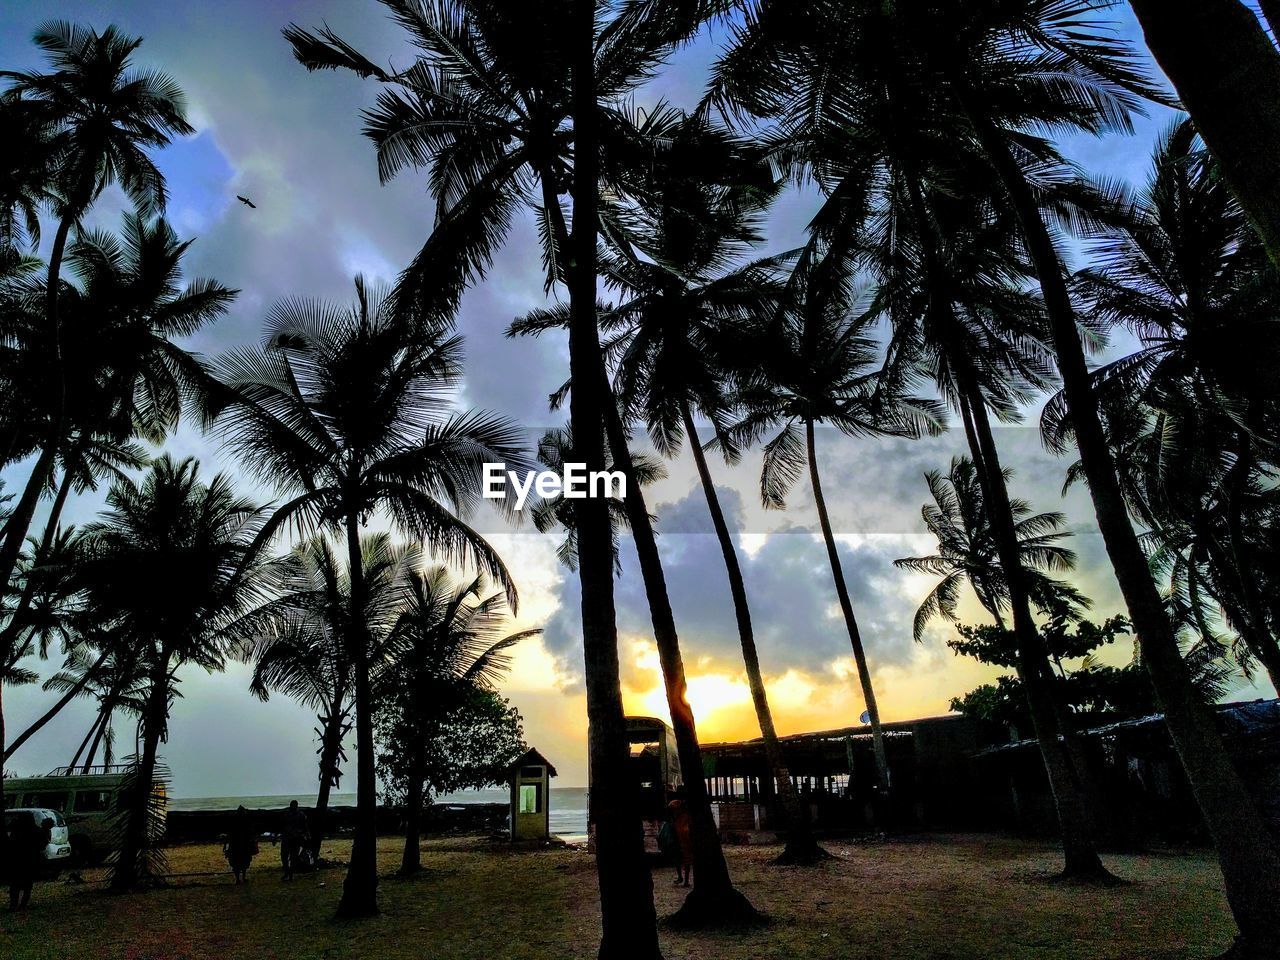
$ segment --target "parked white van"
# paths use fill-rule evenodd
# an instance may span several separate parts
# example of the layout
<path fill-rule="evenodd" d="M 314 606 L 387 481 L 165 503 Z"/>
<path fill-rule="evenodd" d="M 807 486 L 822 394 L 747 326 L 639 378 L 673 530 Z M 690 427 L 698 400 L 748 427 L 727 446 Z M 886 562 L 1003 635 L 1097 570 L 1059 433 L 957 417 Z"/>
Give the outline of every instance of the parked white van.
<path fill-rule="evenodd" d="M 116 800 L 124 781 L 127 768 L 121 764 L 108 767 L 97 765 L 88 772 L 68 772 L 67 768 L 59 768 L 44 776 L 7 779 L 4 784 L 5 805 L 10 810 L 18 808 L 37 808 L 57 812 L 69 834 L 69 844 L 77 863 L 92 864 L 102 861 L 109 849 L 109 830 L 107 818 L 116 809 Z"/>

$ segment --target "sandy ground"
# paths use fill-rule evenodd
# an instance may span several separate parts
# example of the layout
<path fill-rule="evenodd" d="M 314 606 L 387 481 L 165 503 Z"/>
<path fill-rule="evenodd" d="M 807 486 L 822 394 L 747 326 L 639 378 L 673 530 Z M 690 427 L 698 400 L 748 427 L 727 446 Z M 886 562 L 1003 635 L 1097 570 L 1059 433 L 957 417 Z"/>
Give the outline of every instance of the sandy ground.
<path fill-rule="evenodd" d="M 827 844 L 837 859 L 816 868 L 782 868 L 768 864 L 777 847 L 729 848 L 730 868 L 740 889 L 772 919 L 768 926 L 748 934 L 662 932 L 666 960 L 836 960 L 990 960 L 994 958 L 1205 958 L 1228 947 L 1233 931 L 1213 857 L 1196 852 L 1107 857 L 1108 866 L 1130 883 L 1104 890 L 1051 883 L 1057 861 L 1051 846 L 1022 840 L 977 836 L 930 836 L 871 845 Z M 245 887 L 234 887 L 228 875 L 176 878 L 171 888 L 118 897 L 105 895 L 100 884 L 41 883 L 28 914 L 0 913 L 0 959 L 125 958 L 129 960 L 269 960 L 273 958 L 478 958 L 594 958 L 598 925 L 593 858 L 578 850 L 555 850 L 521 853 L 475 838 L 424 843 L 424 874 L 409 881 L 385 875 L 380 886 L 382 917 L 347 924 L 332 919 L 344 871 L 332 868 L 282 883 L 277 850 L 266 843 Z M 169 851 L 174 873 L 226 871 L 218 846 L 191 846 Z M 664 867 L 653 874 L 660 916 L 674 913 L 683 894 Z M 389 837 L 379 847 L 384 875 L 398 867 L 400 843 Z M 343 858 L 348 844 L 326 843 L 325 857 Z M 89 871 L 85 879 L 100 880 L 102 871 Z"/>

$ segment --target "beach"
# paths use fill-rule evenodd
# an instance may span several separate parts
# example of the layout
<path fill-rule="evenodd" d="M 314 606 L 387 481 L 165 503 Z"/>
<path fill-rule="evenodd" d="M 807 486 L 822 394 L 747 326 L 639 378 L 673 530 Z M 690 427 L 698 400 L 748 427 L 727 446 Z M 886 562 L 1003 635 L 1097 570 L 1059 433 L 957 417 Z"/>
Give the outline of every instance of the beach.
<path fill-rule="evenodd" d="M 283 809 L 295 800 L 305 809 L 315 805 L 315 794 L 281 794 L 273 795 L 207 797 L 169 797 L 168 808 L 176 812 L 199 811 L 231 811 L 242 805 L 251 810 L 266 810 Z M 587 791 L 585 787 L 551 787 L 549 817 L 551 832 L 567 842 L 574 843 L 585 842 L 587 834 Z M 456 792 L 435 798 L 434 803 L 441 806 L 477 804 L 505 804 L 510 802 L 510 792 L 504 787 Z M 330 807 L 355 807 L 356 794 L 339 792 L 331 794 Z"/>

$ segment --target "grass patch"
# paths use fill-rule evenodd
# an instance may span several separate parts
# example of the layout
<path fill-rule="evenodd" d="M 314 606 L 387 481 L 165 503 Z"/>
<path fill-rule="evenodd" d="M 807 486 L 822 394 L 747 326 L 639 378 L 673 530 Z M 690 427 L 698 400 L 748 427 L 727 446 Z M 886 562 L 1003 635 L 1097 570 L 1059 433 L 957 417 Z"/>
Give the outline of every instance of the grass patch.
<path fill-rule="evenodd" d="M 1131 883 L 1111 889 L 1046 883 L 1059 864 L 1053 847 L 1021 840 L 980 836 L 930 836 L 875 845 L 827 844 L 835 859 L 809 869 L 772 866 L 778 847 L 729 847 L 730 869 L 739 887 L 772 921 L 767 927 L 739 934 L 660 932 L 666 960 L 835 960 L 989 960 L 995 958 L 1062 960 L 1144 957 L 1159 960 L 1210 956 L 1228 947 L 1233 931 L 1215 862 L 1205 853 L 1108 856 L 1107 867 Z M 595 957 L 598 932 L 594 860 L 581 850 L 518 852 L 478 839 L 433 840 L 423 844 L 423 874 L 410 880 L 396 879 L 401 843 L 388 837 L 379 844 L 382 917 L 367 921 L 334 921 L 344 870 L 331 868 L 283 883 L 276 849 L 265 844 L 244 887 L 234 887 L 218 846 L 173 847 L 169 863 L 174 874 L 216 872 L 217 876 L 177 877 L 168 888 L 113 898 L 100 884 L 40 883 L 28 914 L 0 913 L 0 956 L 14 960 L 206 960 L 388 960 L 525 958 L 543 960 Z M 685 892 L 671 885 L 674 873 L 654 871 L 659 914 L 674 914 Z M 349 843 L 326 842 L 323 856 L 345 860 Z"/>

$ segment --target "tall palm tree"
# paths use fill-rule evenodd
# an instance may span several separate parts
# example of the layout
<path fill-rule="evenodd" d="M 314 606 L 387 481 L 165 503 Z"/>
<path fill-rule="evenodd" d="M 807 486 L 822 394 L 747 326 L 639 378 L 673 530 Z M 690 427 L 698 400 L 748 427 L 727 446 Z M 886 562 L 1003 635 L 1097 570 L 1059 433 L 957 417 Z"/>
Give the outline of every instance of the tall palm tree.
<path fill-rule="evenodd" d="M 600 187 L 637 177 L 633 128 L 624 99 L 715 10 L 717 4 L 630 0 L 598 10 L 594 0 L 516 5 L 486 0 L 428 7 L 400 0 L 383 0 L 394 18 L 410 33 L 421 56 L 409 70 L 389 73 L 327 29 L 312 34 L 293 26 L 285 31 L 299 59 L 311 69 L 347 68 L 388 85 L 365 130 L 378 145 L 380 174 L 386 179 L 410 167 L 428 167 L 437 208 L 435 230 L 400 281 L 398 296 L 423 308 L 450 314 L 466 286 L 486 271 L 518 208 L 533 205 L 539 222 L 549 286 L 563 280 L 570 299 L 571 418 L 587 470 L 600 470 L 606 458 L 602 430 L 608 405 L 595 311 L 597 237 L 615 225 L 600 209 Z M 608 506 L 588 498 L 577 505 L 589 717 L 603 924 L 601 957 L 658 955 L 654 913 L 636 904 L 652 904 L 652 882 L 646 870 L 625 777 L 623 720 L 610 570 Z M 569 232 L 560 197 L 567 192 L 573 200 L 573 233 Z"/>
<path fill-rule="evenodd" d="M 893 54 L 897 64 L 887 75 L 902 78 L 919 96 L 921 110 L 901 113 L 923 137 L 943 135 L 960 151 L 976 150 L 1000 184 L 999 202 L 1015 214 L 1044 297 L 1049 330 L 1101 531 L 1144 650 L 1143 661 L 1158 690 L 1172 734 L 1218 848 L 1233 908 L 1246 941 L 1272 942 L 1278 937 L 1265 906 L 1280 893 L 1280 861 L 1214 730 L 1212 718 L 1195 696 L 1175 636 L 1129 519 L 1101 423 L 1062 265 L 1026 165 L 1053 150 L 1033 129 L 1128 130 L 1129 116 L 1143 98 L 1161 99 L 1163 95 L 1142 74 L 1131 51 L 1096 18 L 1096 3 L 1025 0 L 943 6 L 922 1 L 918 3 L 845 5 L 848 12 L 876 9 L 883 16 L 877 49 Z M 996 484 L 991 491 L 1002 547 L 1015 569 L 1016 551 Z M 998 462 L 985 467 L 988 476 L 999 476 Z M 778 19 L 782 5 L 766 4 Z"/>
<path fill-rule="evenodd" d="M 1280 940 L 1280 924 L 1269 906 L 1280 896 L 1280 854 L 1223 746 L 1210 713 L 1196 695 L 1176 635 L 1130 519 L 1094 393 L 1062 261 L 1044 215 L 1017 156 L 1028 122 L 1059 122 L 1090 132 L 1127 128 L 1140 97 L 1162 97 L 1134 65 L 1135 54 L 1095 19 L 1094 4 L 1025 0 L 1012 4 L 980 3 L 932 20 L 921 38 L 918 21 L 910 27 L 947 86 L 955 104 L 1006 193 L 1007 203 L 1016 215 L 1045 300 L 1050 332 L 1076 443 L 1105 544 L 1143 649 L 1143 659 L 1163 707 L 1167 724 L 1218 851 L 1232 909 L 1241 931 L 1241 950 L 1272 950 Z M 1073 91 L 1065 91 L 1058 82 L 1065 68 L 1079 79 Z M 1017 108 L 1003 108 L 1012 95 L 1018 98 Z"/>
<path fill-rule="evenodd" d="M 629 265 L 643 270 L 640 250 L 646 257 L 664 257 L 655 221 L 665 213 L 669 230 L 677 218 L 690 228 L 714 216 L 729 230 L 733 202 L 745 202 L 757 211 L 777 192 L 762 164 L 720 131 L 661 104 L 637 122 L 636 132 L 648 143 L 649 183 L 631 199 L 613 194 L 607 215 L 616 226 L 607 234 L 614 254 L 602 266 L 611 283 L 627 288 L 620 275 Z M 651 465 L 632 453 L 624 415 L 612 399 L 605 407 L 606 458 L 628 478 L 627 497 L 618 506 L 632 532 L 650 611 L 681 768 L 700 771 L 702 763 L 693 713 L 686 696 L 686 680 L 679 639 L 655 535 L 642 490 Z M 686 784 L 694 837 L 695 887 L 671 922 L 686 928 L 756 924 L 760 915 L 732 885 L 704 784 L 691 776 Z M 569 326 L 572 311 L 562 306 L 533 312 L 511 325 L 507 335 L 532 334 Z M 609 310 L 603 324 L 609 338 L 605 353 L 618 353 L 629 339 L 625 311 Z M 800 827 L 785 856 L 793 862 L 816 853 L 815 845 L 800 840 L 806 831 Z M 713 212 L 705 201 L 704 192 L 722 194 L 722 209 Z M 552 225 L 563 250 L 569 241 L 559 220 Z M 566 384 L 552 400 L 558 405 L 572 384 Z M 605 396 L 614 397 L 614 388 L 603 375 Z M 793 823 L 801 823 L 798 805 L 793 804 Z"/>
<path fill-rule="evenodd" d="M 687 698 L 687 683 L 677 629 L 653 526 L 642 492 L 644 486 L 666 475 L 661 463 L 629 449 L 629 439 L 616 406 L 610 413 L 607 467 L 621 470 L 628 481 L 623 501 L 608 499 L 615 566 L 621 573 L 617 550 L 617 529 L 631 529 L 644 583 L 681 770 L 703 770 L 694 712 Z M 670 922 L 680 928 L 749 926 L 760 922 L 759 913 L 732 884 L 706 788 L 705 777 L 684 777 L 693 831 L 694 888 Z M 561 496 L 540 501 L 533 511 L 535 526 L 544 533 L 560 525 L 568 531 L 558 550 L 561 561 L 574 570 L 579 562 L 577 530 L 571 502 Z M 570 429 L 547 431 L 539 445 L 539 461 L 558 472 L 566 462 L 577 462 Z M 523 323 L 517 322 L 512 329 L 519 332 Z"/>
<path fill-rule="evenodd" d="M 613 237 L 617 251 L 605 265 L 606 280 L 627 298 L 601 318 L 617 365 L 617 391 L 626 416 L 640 418 L 659 452 L 672 457 L 688 439 L 726 567 L 748 682 L 772 775 L 788 820 L 787 840 L 781 863 L 809 863 L 824 857 L 810 833 L 779 744 L 760 664 L 740 561 L 695 426 L 695 414 L 709 419 L 728 453 L 726 428 L 730 414 L 723 353 L 725 341 L 776 308 L 781 291 L 779 273 L 786 258 L 734 263 L 759 237 L 759 222 L 778 187 L 758 153 L 696 119 L 684 121 L 635 220 L 627 235 Z M 696 164 L 706 164 L 717 172 L 698 175 Z"/>
<path fill-rule="evenodd" d="M 81 772 L 88 773 L 101 746 L 104 751 L 104 763 L 110 765 L 112 756 L 115 714 L 121 710 L 137 718 L 143 714 L 148 674 L 139 660 L 140 649 L 122 631 L 95 632 L 91 640 L 86 638 L 69 651 L 60 670 L 45 682 L 44 689 L 63 691 L 65 697 L 91 697 L 96 703 L 94 718 L 67 767 L 69 773 L 84 759 Z M 85 623 L 90 623 L 92 615 L 87 609 L 80 619 Z"/>
<path fill-rule="evenodd" d="M 191 664 L 212 672 L 222 669 L 228 652 L 237 637 L 238 622 L 262 597 L 255 547 L 258 530 L 265 516 L 263 509 L 235 495 L 225 474 L 202 483 L 195 460 L 176 461 L 162 456 L 139 484 L 120 482 L 112 486 L 104 515 L 85 529 L 83 575 L 94 614 L 129 640 L 146 675 L 141 731 L 142 737 L 120 823 L 121 845 L 114 858 L 111 889 L 124 891 L 152 878 L 160 864 L 155 847 L 150 805 L 160 743 L 166 738 L 170 706 L 176 693 L 178 669 Z M 156 585 L 158 590 L 139 591 L 139 583 Z"/>
<path fill-rule="evenodd" d="M 60 319 L 61 272 L 70 232 L 106 187 L 118 183 L 146 219 L 164 209 L 166 194 L 164 179 L 147 151 L 168 145 L 174 136 L 187 136 L 195 131 L 185 119 L 185 99 L 175 80 L 160 71 L 135 68 L 131 59 L 142 40 L 122 34 L 113 25 L 101 31 L 53 20 L 37 29 L 33 41 L 45 52 L 52 70 L 46 73 L 3 71 L 0 75 L 11 81 L 8 93 L 38 106 L 43 122 L 48 124 L 57 166 L 51 206 L 58 221 L 47 267 L 43 312 L 56 372 L 49 389 L 51 413 L 36 463 L 0 545 L 0 582 L 7 582 L 63 440 L 66 396 L 73 383 L 70 372 L 63 368 L 63 352 L 68 344 Z"/>
<path fill-rule="evenodd" d="M 1277 357 L 1273 306 L 1277 287 L 1271 265 L 1189 120 L 1171 125 L 1156 146 L 1149 181 L 1137 195 L 1120 194 L 1110 236 L 1097 242 L 1090 266 L 1075 275 L 1074 291 L 1093 322 L 1125 326 L 1140 340 L 1141 350 L 1094 370 L 1093 380 L 1120 470 L 1122 486 L 1136 516 L 1166 549 L 1177 539 L 1196 552 L 1210 590 L 1223 607 L 1248 656 L 1262 663 L 1275 684 L 1280 682 L 1280 650 L 1255 572 L 1268 539 L 1266 526 L 1250 515 L 1267 498 L 1276 461 L 1275 397 Z M 1059 449 L 1070 444 L 1071 427 L 1061 394 L 1045 406 L 1045 434 Z"/>
<path fill-rule="evenodd" d="M 141 468 L 148 462 L 135 437 L 158 445 L 176 425 L 186 403 L 206 390 L 207 374 L 201 361 L 175 342 L 223 314 L 237 293 L 209 279 L 183 280 L 181 263 L 192 241 L 180 241 L 163 217 L 149 223 L 137 215 L 126 216 L 119 234 L 86 230 L 69 251 L 67 263 L 80 282 L 78 286 L 66 285 L 61 298 L 62 326 L 71 335 L 62 353 L 61 367 L 71 375 L 71 387 L 59 399 L 65 422 L 53 466 L 63 468 L 46 524 L 43 542 L 53 536 L 70 493 L 96 489 L 103 478 L 120 477 L 120 470 Z M 41 398 L 56 375 L 49 363 L 52 350 L 40 309 L 44 290 L 33 284 L 24 293 L 29 302 L 14 320 L 15 364 L 22 373 L 15 390 L 34 398 L 26 412 L 45 422 L 57 415 Z M 49 722 L 71 699 L 66 695 L 41 716 L 6 750 L 6 756 Z M 0 632 L 1 646 L 15 627 L 12 620 Z"/>
<path fill-rule="evenodd" d="M 782 309 L 770 320 L 755 345 L 756 367 L 739 370 L 740 388 L 735 398 L 743 413 L 729 434 L 736 443 L 754 443 L 772 434 L 765 444 L 760 495 L 765 506 L 782 508 L 787 493 L 806 467 L 841 611 L 846 626 L 871 727 L 880 795 L 887 799 L 892 785 L 871 672 L 847 585 L 824 495 L 817 455 L 816 426 L 830 424 L 846 436 L 915 436 L 940 430 L 936 403 L 906 395 L 914 374 L 895 361 L 882 369 L 878 346 L 871 336 L 876 314 L 862 308 L 851 263 L 833 248 L 824 255 L 804 257 L 790 276 Z"/>
<path fill-rule="evenodd" d="M 404 692 L 406 719 L 413 729 L 405 765 L 407 773 L 405 814 L 406 828 L 401 874 L 408 876 L 420 870 L 420 822 L 426 776 L 426 751 L 432 728 L 448 722 L 451 716 L 463 708 L 466 697 L 476 691 L 492 691 L 497 681 L 510 670 L 509 650 L 522 640 L 540 634 L 539 628 L 507 633 L 511 612 L 503 591 L 488 592 L 483 576 L 460 585 L 447 567 L 437 565 L 409 576 L 385 657 L 396 678 L 396 686 Z"/>
<path fill-rule="evenodd" d="M 317 534 L 274 563 L 269 573 L 275 598 L 257 613 L 264 630 L 245 651 L 254 664 L 249 690 L 265 702 L 276 691 L 316 711 L 320 741 L 318 787 L 314 816 L 316 827 L 310 838 L 313 852 L 318 854 L 323 837 L 331 791 L 339 785 L 344 742 L 352 727 L 351 714 L 354 707 L 354 658 L 349 648 L 350 578 L 340 552 L 330 538 Z M 421 560 L 417 551 L 393 547 L 389 535 L 381 533 L 361 537 L 361 577 L 366 586 L 364 608 L 360 613 L 373 689 L 380 689 L 388 665 L 385 653 L 415 565 Z"/>
<path fill-rule="evenodd" d="M 505 588 L 514 605 L 516 589 L 497 552 L 464 520 L 481 502 L 480 477 L 485 462 L 505 462 L 517 469 L 525 462 L 517 427 L 508 420 L 480 412 L 449 413 L 449 401 L 461 372 L 460 340 L 413 314 L 396 314 L 385 295 L 356 278 L 356 304 L 347 306 L 301 299 L 282 301 L 269 311 L 263 345 L 227 353 L 214 365 L 225 390 L 206 412 L 247 467 L 287 497 L 263 528 L 264 541 L 286 526 L 339 533 L 345 538 L 349 581 L 347 646 L 352 658 L 357 749 L 357 829 L 339 913 L 350 917 L 377 913 L 376 810 L 372 677 L 367 629 L 359 615 L 367 603 L 369 586 L 362 577 L 360 528 L 381 512 L 398 528 L 420 539 L 440 556 L 474 563 Z"/>

